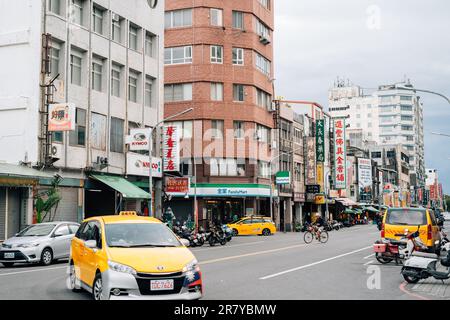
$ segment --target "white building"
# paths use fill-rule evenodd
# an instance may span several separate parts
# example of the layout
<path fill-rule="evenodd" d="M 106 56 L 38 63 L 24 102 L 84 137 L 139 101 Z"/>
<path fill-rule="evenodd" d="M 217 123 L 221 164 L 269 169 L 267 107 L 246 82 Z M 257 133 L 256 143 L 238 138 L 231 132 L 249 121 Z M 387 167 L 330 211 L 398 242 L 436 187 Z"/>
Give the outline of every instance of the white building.
<path fill-rule="evenodd" d="M 0 119 L 0 161 L 15 165 L 26 164 L 52 174 L 57 171 L 64 178 L 61 190 L 63 199 L 60 205 L 61 219 L 80 220 L 87 209 L 99 209 L 102 204 L 107 203 L 99 213 L 114 212 L 118 190 L 113 190 L 104 184 L 90 179 L 92 173 L 121 176 L 145 188 L 145 175 L 133 177 L 127 170 L 127 158 L 138 156 L 129 153 L 124 139 L 131 128 L 153 127 L 163 117 L 163 85 L 164 1 L 130 0 L 0 0 Z M 51 134 L 46 140 L 46 122 L 48 105 L 52 103 L 70 103 L 76 106 L 76 130 L 71 132 L 59 132 Z M 18 224 L 23 226 L 32 222 L 32 202 L 29 195 L 18 200 L 28 209 Z M 0 179 L 0 226 L 3 205 L 5 208 L 12 191 Z M 99 165 L 98 159 L 109 162 L 107 167 Z M 58 76 L 54 83 L 55 90 L 51 90 L 50 81 Z M 6 233 L 12 234 L 18 226 L 12 226 Z M 91 204 L 86 207 L 87 198 L 91 198 Z M 54 168 L 47 168 L 49 162 L 54 164 Z M 5 236 L 0 229 L 0 240 Z"/>
<path fill-rule="evenodd" d="M 423 186 L 425 181 L 423 119 L 423 106 L 419 97 L 413 91 L 399 89 L 400 85 L 388 85 L 380 86 L 374 93 L 366 94 L 359 86 L 351 86 L 339 85 L 330 90 L 329 99 L 330 114 L 334 117 L 339 116 L 348 116 L 349 129 L 362 129 L 367 141 L 373 141 L 380 145 L 392 145 L 401 144 L 408 150 L 411 169 L 411 186 Z M 408 82 L 401 85 L 412 87 Z"/>

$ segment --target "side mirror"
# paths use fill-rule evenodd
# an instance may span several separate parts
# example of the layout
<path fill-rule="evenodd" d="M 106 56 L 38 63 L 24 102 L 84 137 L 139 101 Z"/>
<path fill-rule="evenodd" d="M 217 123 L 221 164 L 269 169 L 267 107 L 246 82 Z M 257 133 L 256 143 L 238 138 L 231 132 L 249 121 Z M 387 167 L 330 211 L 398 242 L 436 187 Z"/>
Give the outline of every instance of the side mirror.
<path fill-rule="evenodd" d="M 181 242 L 183 246 L 188 247 L 190 246 L 190 244 L 189 240 L 183 238 L 179 240 L 181 241 L 179 242 Z"/>
<path fill-rule="evenodd" d="M 64 235 L 60 232 L 56 232 L 53 234 L 53 237 L 57 238 L 55 237 L 60 237 Z"/>
<path fill-rule="evenodd" d="M 88 240 L 90 241 L 85 241 L 84 245 L 88 248 L 92 249 L 96 249 L 97 248 L 97 244 L 95 240 Z"/>

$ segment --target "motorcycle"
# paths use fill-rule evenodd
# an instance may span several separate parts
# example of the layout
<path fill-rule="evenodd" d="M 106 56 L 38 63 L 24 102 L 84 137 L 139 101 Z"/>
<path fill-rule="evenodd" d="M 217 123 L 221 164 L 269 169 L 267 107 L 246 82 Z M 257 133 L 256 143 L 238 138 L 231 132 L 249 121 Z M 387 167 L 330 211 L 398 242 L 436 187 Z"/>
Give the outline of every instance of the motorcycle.
<path fill-rule="evenodd" d="M 402 269 L 401 273 L 404 279 L 409 283 L 414 284 L 423 279 L 431 277 L 438 280 L 445 280 L 450 279 L 450 252 L 447 252 L 446 257 L 441 258 L 437 255 L 433 253 L 415 252 L 411 258 L 406 261 Z M 443 272 L 444 271 L 437 271 L 438 263 L 447 268 L 447 270 Z"/>
<path fill-rule="evenodd" d="M 225 224 L 223 225 L 222 226 L 222 230 L 225 235 L 227 241 L 230 242 L 232 240 L 233 234 L 233 230 L 229 227 L 227 227 L 229 226 Z"/>
<path fill-rule="evenodd" d="M 227 240 L 224 233 L 221 228 L 216 227 L 216 226 L 211 224 L 210 227 L 210 232 L 208 237 L 208 241 L 210 245 L 210 246 L 214 246 L 216 243 L 220 243 L 221 245 L 225 245 L 227 242 Z"/>
<path fill-rule="evenodd" d="M 408 234 L 408 230 L 405 230 L 405 234 L 396 234 L 396 236 L 402 237 L 401 240 L 389 239 L 377 240 L 373 246 L 375 254 L 376 260 L 382 264 L 386 264 L 395 261 L 396 265 L 404 262 L 402 261 L 409 259 L 413 253 L 417 250 L 426 250 L 428 249 L 425 245 L 420 238 L 419 227 L 417 231 L 412 233 Z"/>

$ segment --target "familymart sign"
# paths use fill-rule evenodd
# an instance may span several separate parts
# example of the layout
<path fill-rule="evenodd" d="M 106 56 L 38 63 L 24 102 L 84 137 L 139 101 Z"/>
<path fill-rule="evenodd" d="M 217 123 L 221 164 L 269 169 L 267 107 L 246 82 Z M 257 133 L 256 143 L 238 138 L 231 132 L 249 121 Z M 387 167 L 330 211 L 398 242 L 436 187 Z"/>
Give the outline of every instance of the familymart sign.
<path fill-rule="evenodd" d="M 287 185 L 291 183 L 291 176 L 289 171 L 281 171 L 276 174 L 276 184 L 279 185 Z"/>

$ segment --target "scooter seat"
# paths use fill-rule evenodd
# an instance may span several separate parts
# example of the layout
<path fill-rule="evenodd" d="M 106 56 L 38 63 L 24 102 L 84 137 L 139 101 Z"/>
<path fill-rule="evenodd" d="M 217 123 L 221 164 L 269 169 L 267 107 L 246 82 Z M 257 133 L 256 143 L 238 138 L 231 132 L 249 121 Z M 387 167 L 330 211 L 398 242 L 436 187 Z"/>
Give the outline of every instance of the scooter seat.
<path fill-rule="evenodd" d="M 422 257 L 424 258 L 437 259 L 439 258 L 438 255 L 431 253 L 422 252 L 418 251 L 416 251 L 412 253 L 412 256 Z"/>
<path fill-rule="evenodd" d="M 406 245 L 407 243 L 407 241 L 396 240 L 394 239 L 386 238 L 386 241 L 393 245 Z"/>

